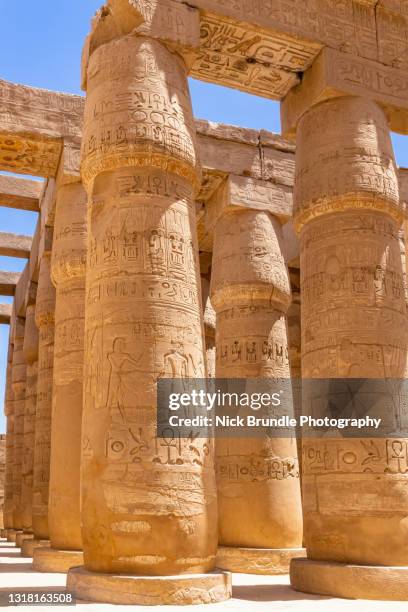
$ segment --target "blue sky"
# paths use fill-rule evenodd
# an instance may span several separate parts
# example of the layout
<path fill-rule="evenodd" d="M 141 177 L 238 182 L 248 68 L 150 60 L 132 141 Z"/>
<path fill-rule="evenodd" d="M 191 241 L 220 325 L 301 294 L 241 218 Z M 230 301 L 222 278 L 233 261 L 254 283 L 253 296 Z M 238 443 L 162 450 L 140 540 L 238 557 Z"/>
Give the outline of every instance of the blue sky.
<path fill-rule="evenodd" d="M 79 94 L 80 59 L 83 41 L 88 31 L 91 17 L 102 4 L 104 0 L 37 0 L 33 3 L 26 0 L 14 0 L 10 2 L 0 0 L 2 23 L 2 34 L 0 38 L 0 78 L 18 83 Z M 279 104 L 235 91 L 191 80 L 191 90 L 195 116 L 221 122 L 259 129 L 263 128 L 276 132 L 280 131 Z M 32 234 L 35 226 L 36 214 L 0 208 L 0 231 Z M 1 400 L 3 396 L 8 335 L 8 326 L 0 325 L 0 431 L 4 432 L 5 426 L 1 406 Z M 408 137 L 392 135 L 398 165 L 408 167 Z M 0 269 L 18 271 L 24 267 L 24 261 L 0 256 Z M 0 301 L 10 301 L 0 297 Z"/>

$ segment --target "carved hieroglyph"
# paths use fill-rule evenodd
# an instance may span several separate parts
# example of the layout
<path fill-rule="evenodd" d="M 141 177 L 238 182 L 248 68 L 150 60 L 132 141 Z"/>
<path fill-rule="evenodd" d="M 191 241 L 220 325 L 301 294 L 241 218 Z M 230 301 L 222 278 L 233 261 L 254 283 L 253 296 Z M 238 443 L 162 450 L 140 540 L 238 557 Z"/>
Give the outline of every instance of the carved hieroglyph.
<path fill-rule="evenodd" d="M 215 228 L 211 291 L 211 300 L 217 315 L 216 341 L 217 353 L 216 370 L 217 378 L 290 378 L 288 350 L 286 311 L 290 301 L 290 283 L 281 248 L 282 232 L 280 222 L 266 211 L 233 208 L 223 213 Z M 299 476 L 296 440 L 289 438 L 283 439 L 266 437 L 216 439 L 216 465 L 218 489 L 220 543 L 225 546 L 257 548 L 300 548 L 302 540 L 302 524 Z"/>
<path fill-rule="evenodd" d="M 14 522 L 13 517 L 13 468 L 14 424 L 14 415 L 13 394 L 11 381 L 12 373 L 12 361 L 13 347 L 12 338 L 10 337 L 7 366 L 5 396 L 5 414 L 7 422 L 6 449 L 6 455 L 4 495 L 4 507 L 3 516 L 5 529 L 13 529 Z"/>
<path fill-rule="evenodd" d="M 30 533 L 32 530 L 32 508 L 33 486 L 34 455 L 35 441 L 35 428 L 37 393 L 38 355 L 38 346 L 39 340 L 38 329 L 35 323 L 35 304 L 27 306 L 23 352 L 26 364 L 26 382 L 25 405 L 22 473 L 22 487 L 21 494 L 23 518 L 23 531 Z"/>
<path fill-rule="evenodd" d="M 324 102 L 310 109 L 301 120 L 298 127 L 296 198 L 296 221 L 300 230 L 301 250 L 302 338 L 302 373 L 304 378 L 405 378 L 407 374 L 407 352 L 408 334 L 401 259 L 398 236 L 402 221 L 394 157 L 385 115 L 375 103 L 356 97 L 343 97 Z M 371 565 L 408 565 L 408 537 L 405 525 L 407 510 L 407 440 L 398 438 L 398 415 L 406 427 L 406 415 L 391 414 L 386 417 L 395 422 L 395 435 L 388 438 L 364 439 L 311 439 L 303 441 L 303 502 L 305 533 L 308 558 Z"/>
<path fill-rule="evenodd" d="M 82 548 L 80 525 L 80 472 L 83 366 L 85 291 L 87 195 L 80 182 L 60 186 L 57 191 L 52 258 L 52 279 L 56 289 L 53 398 L 53 414 L 52 421 L 49 512 L 49 532 L 52 549 L 77 550 Z"/>
<path fill-rule="evenodd" d="M 89 570 L 146 575 L 164 575 L 207 571 L 214 567 L 217 540 L 215 479 L 210 448 L 207 440 L 155 439 L 156 381 L 158 377 L 205 377 L 203 334 L 194 199 L 198 178 L 193 117 L 183 60 L 149 37 L 128 36 L 98 47 L 90 57 L 88 71 L 82 170 L 89 194 L 84 416 L 83 423 L 82 494 L 83 541 L 85 565 Z"/>
<path fill-rule="evenodd" d="M 37 390 L 37 403 L 36 412 L 33 487 L 33 532 L 36 539 L 48 539 L 49 535 L 48 522 L 48 509 L 50 458 L 51 428 L 53 377 L 54 331 L 55 289 L 51 281 L 51 255 L 50 251 L 45 251 L 42 257 L 40 265 L 35 318 L 39 333 L 38 377 Z"/>
<path fill-rule="evenodd" d="M 13 394 L 13 410 L 14 414 L 13 453 L 13 527 L 17 530 L 21 530 L 23 526 L 23 516 L 21 500 L 24 432 L 25 396 L 26 374 L 26 367 L 23 350 L 25 319 L 16 317 L 14 327 L 14 334 L 12 372 L 11 378 Z"/>

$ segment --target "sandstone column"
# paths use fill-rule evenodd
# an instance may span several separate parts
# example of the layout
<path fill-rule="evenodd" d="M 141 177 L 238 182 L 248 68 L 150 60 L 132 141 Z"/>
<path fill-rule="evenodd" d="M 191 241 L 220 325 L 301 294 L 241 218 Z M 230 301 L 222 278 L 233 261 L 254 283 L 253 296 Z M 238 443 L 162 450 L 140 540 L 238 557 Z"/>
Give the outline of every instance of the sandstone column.
<path fill-rule="evenodd" d="M 354 378 L 399 380 L 407 377 L 408 327 L 398 235 L 403 216 L 399 201 L 395 162 L 386 118 L 382 110 L 374 103 L 358 97 L 340 97 L 317 104 L 305 112 L 298 124 L 296 187 L 296 221 L 301 243 L 302 353 L 302 377 L 307 378 Z M 308 559 L 294 560 L 291 569 L 292 584 L 296 589 L 350 598 L 407 599 L 408 533 L 406 529 L 408 472 L 406 447 L 406 419 L 404 412 L 398 415 L 400 398 L 395 394 L 389 409 L 382 408 L 379 415 L 390 425 L 388 437 L 328 439 L 311 438 L 303 440 L 303 492 L 305 536 Z"/>
<path fill-rule="evenodd" d="M 33 566 L 37 571 L 62 572 L 83 563 L 80 523 L 80 471 L 83 374 L 86 247 L 86 227 L 87 197 L 81 183 L 72 183 L 59 186 L 57 194 L 52 255 L 52 279 L 56 288 L 54 365 L 53 384 L 53 407 L 51 445 L 49 505 L 49 535 L 51 548 L 38 548 L 34 551 Z"/>
<path fill-rule="evenodd" d="M 140 15 L 129 3 L 111 2 L 98 17 L 90 40 L 83 145 L 82 174 L 89 196 L 85 366 L 82 474 L 82 530 L 85 567 L 69 570 L 67 587 L 79 597 L 114 603 L 199 603 L 224 600 L 230 595 L 229 576 L 221 572 L 208 574 L 214 567 L 217 542 L 215 474 L 207 440 L 156 439 L 156 382 L 159 377 L 205 377 L 202 313 L 194 201 L 199 175 L 195 149 L 195 129 L 183 58 L 151 36 L 148 26 L 143 37 L 137 33 L 106 42 L 105 34 L 119 7 L 128 7 L 129 19 L 118 24 L 125 28 Z M 167 21 L 157 8 L 139 3 L 155 23 Z M 191 10 L 174 2 L 174 7 L 188 18 Z"/>
<path fill-rule="evenodd" d="M 290 282 L 281 249 L 282 231 L 280 221 L 268 212 L 247 208 L 230 207 L 225 209 L 215 226 L 211 290 L 211 300 L 217 315 L 216 340 L 216 378 L 290 378 L 289 368 L 286 312 L 290 301 Z M 219 508 L 219 532 L 220 544 L 217 565 L 238 572 L 268 574 L 287 573 L 291 557 L 301 555 L 302 533 L 302 521 L 296 439 L 270 437 L 256 438 L 216 438 L 216 460 Z"/>
<path fill-rule="evenodd" d="M 23 538 L 28 538 L 33 537 L 32 524 L 33 473 L 34 467 L 35 427 L 37 395 L 38 353 L 38 344 L 39 340 L 38 329 L 35 323 L 35 304 L 29 304 L 26 309 L 26 319 L 23 349 L 23 353 L 26 364 L 26 382 L 24 427 L 23 450 L 22 477 L 22 484 L 21 495 L 23 516 L 22 518 Z"/>
<path fill-rule="evenodd" d="M 23 348 L 25 324 L 25 319 L 20 317 L 16 317 L 13 332 L 14 336 L 12 369 L 11 380 L 12 384 L 14 421 L 13 438 L 13 527 L 18 532 L 23 530 L 23 510 L 21 501 L 22 481 L 23 448 L 24 440 L 25 389 L 26 385 L 26 366 L 23 352 Z"/>
<path fill-rule="evenodd" d="M 292 301 L 287 312 L 289 351 L 289 361 L 292 384 L 293 396 L 294 413 L 297 419 L 298 424 L 296 431 L 300 472 L 300 478 L 302 475 L 302 443 L 301 441 L 302 429 L 299 425 L 299 420 L 302 413 L 301 383 L 301 313 L 300 294 L 297 286 L 292 291 Z M 296 282 L 300 275 L 297 269 L 296 278 Z"/>
<path fill-rule="evenodd" d="M 7 425 L 6 446 L 5 486 L 4 517 L 4 527 L 6 531 L 5 536 L 8 540 L 10 538 L 14 530 L 13 509 L 13 475 L 14 417 L 14 407 L 12 399 L 13 394 L 11 378 L 12 374 L 12 367 L 13 345 L 10 325 L 10 335 L 8 355 L 5 396 L 5 413 Z"/>
<path fill-rule="evenodd" d="M 51 428 L 53 380 L 54 326 L 55 296 L 55 289 L 51 281 L 51 254 L 48 250 L 43 253 L 40 264 L 35 317 L 36 324 L 39 330 L 38 370 L 37 397 L 35 428 L 34 468 L 33 477 L 33 531 L 35 540 L 34 545 L 38 545 L 42 540 L 49 540 L 48 514 Z"/>
<path fill-rule="evenodd" d="M 216 325 L 216 315 L 210 300 L 210 281 L 205 277 L 201 276 L 202 301 L 204 321 L 205 340 L 207 372 L 209 378 L 215 378 L 216 362 L 215 335 Z"/>

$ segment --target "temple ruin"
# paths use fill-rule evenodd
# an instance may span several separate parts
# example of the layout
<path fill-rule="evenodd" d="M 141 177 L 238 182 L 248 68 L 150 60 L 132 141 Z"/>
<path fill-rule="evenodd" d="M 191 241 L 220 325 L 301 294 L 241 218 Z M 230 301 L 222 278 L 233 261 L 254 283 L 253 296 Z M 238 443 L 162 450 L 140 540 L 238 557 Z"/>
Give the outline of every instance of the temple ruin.
<path fill-rule="evenodd" d="M 0 254 L 28 260 L 22 274 L 0 272 L 0 296 L 14 296 L 13 305 L 0 304 L 0 322 L 10 324 L 4 409 L 7 422 L 4 475 L 3 537 L 15 544 L 37 572 L 66 574 L 66 588 L 80 600 L 114 604 L 177 605 L 223 602 L 230 598 L 235 572 L 270 576 L 288 574 L 295 591 L 348 599 L 408 600 L 407 441 L 401 430 L 377 439 L 183 439 L 165 448 L 156 439 L 156 386 L 159 378 L 282 379 L 408 378 L 408 329 L 405 234 L 408 202 L 408 170 L 396 166 L 390 132 L 408 135 L 408 10 L 403 0 L 275 0 L 108 0 L 95 17 L 84 45 L 81 72 L 83 97 L 0 81 L 0 171 L 44 178 L 43 182 L 0 174 L 0 206 L 39 213 L 34 237 L 0 233 Z M 193 117 L 188 76 L 281 102 L 282 134 L 208 122 Z"/>

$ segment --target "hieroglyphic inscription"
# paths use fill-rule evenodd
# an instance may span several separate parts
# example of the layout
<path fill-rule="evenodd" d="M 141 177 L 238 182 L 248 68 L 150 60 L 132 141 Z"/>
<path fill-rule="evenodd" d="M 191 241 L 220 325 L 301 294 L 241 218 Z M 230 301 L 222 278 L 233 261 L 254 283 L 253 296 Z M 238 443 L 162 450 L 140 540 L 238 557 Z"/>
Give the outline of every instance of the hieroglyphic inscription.
<path fill-rule="evenodd" d="M 284 37 L 259 30 L 252 31 L 242 25 L 234 24 L 227 20 L 207 16 L 201 19 L 201 38 L 198 56 L 190 72 L 192 77 L 236 88 L 274 99 L 280 99 L 298 82 L 297 71 L 306 68 L 320 49 L 320 45 L 312 45 L 310 50 L 299 44 L 297 49 L 288 49 Z"/>
<path fill-rule="evenodd" d="M 129 37 L 101 46 L 91 55 L 88 71 L 82 170 L 89 194 L 89 208 L 85 351 L 85 394 L 83 426 L 82 515 L 85 552 L 88 568 L 105 571 L 174 574 L 186 565 L 195 572 L 213 568 L 216 548 L 215 478 L 211 445 L 204 439 L 179 439 L 171 429 L 165 438 L 156 439 L 156 384 L 158 377 L 186 379 L 205 376 L 205 367 L 198 253 L 195 219 L 194 189 L 198 186 L 194 126 L 183 61 L 159 43 L 146 37 Z M 175 543 L 183 539 L 183 555 L 175 554 Z"/>
<path fill-rule="evenodd" d="M 212 302 L 217 314 L 216 337 L 216 378 L 290 378 L 289 368 L 286 311 L 290 300 L 290 284 L 280 245 L 282 230 L 279 221 L 267 211 L 234 206 L 223 210 L 216 224 L 212 267 L 211 292 Z M 220 512 L 219 525 L 220 542 L 225 545 L 273 548 L 293 548 L 301 545 L 301 518 L 299 478 L 296 443 L 293 439 L 276 439 L 272 442 L 265 433 L 265 437 L 238 439 L 217 438 L 215 447 L 218 494 Z M 281 508 L 269 502 L 276 496 L 284 498 L 285 518 Z M 291 530 L 286 525 L 286 517 L 290 517 Z"/>
<path fill-rule="evenodd" d="M 330 378 L 379 379 L 393 383 L 406 378 L 408 361 L 405 299 L 399 238 L 402 214 L 397 196 L 398 188 L 394 159 L 385 115 L 368 99 L 346 97 L 331 100 L 311 109 L 300 122 L 297 156 L 300 187 L 295 194 L 298 206 L 297 219 L 301 229 L 302 375 L 306 378 L 323 379 L 324 390 L 310 402 L 304 396 L 303 411 L 311 416 L 320 417 L 329 412 L 337 415 L 335 398 L 330 395 Z M 403 565 L 408 559 L 402 539 L 401 521 L 407 503 L 406 486 L 407 470 L 405 466 L 406 440 L 401 438 L 407 422 L 406 397 L 400 385 L 392 384 L 389 397 L 367 395 L 350 406 L 352 410 L 382 418 L 387 438 L 350 438 L 330 439 L 321 432 L 321 438 L 303 439 L 303 502 L 305 533 L 308 554 L 315 558 L 353 563 Z M 336 157 L 337 178 L 332 182 L 332 161 Z M 357 154 L 351 142 L 360 145 Z M 308 209 L 316 214 L 302 215 Z M 326 202 L 320 210 L 318 200 Z M 336 112 L 336 121 L 328 120 Z"/>

